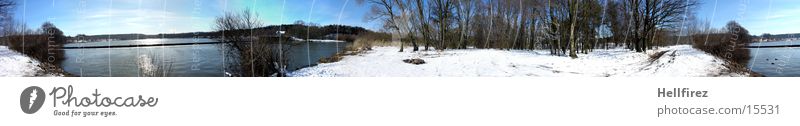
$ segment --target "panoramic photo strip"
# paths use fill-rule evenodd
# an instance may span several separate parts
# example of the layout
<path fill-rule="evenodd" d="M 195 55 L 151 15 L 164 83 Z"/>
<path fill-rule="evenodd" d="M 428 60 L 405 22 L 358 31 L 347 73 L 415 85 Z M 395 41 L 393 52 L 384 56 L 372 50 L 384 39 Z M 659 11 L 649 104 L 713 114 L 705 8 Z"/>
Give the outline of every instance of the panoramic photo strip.
<path fill-rule="evenodd" d="M 0 126 L 146 126 L 155 125 L 178 126 L 602 126 L 798 126 L 800 117 L 797 83 L 800 79 L 800 20 L 800 0 L 0 0 L 0 102 Z"/>
<path fill-rule="evenodd" d="M 796 77 L 800 76 L 800 64 L 795 55 L 800 53 L 800 30 L 800 2 L 792 0 L 738 1 L 718 0 L 74 0 L 0 0 L 0 76 L 5 77 Z"/>

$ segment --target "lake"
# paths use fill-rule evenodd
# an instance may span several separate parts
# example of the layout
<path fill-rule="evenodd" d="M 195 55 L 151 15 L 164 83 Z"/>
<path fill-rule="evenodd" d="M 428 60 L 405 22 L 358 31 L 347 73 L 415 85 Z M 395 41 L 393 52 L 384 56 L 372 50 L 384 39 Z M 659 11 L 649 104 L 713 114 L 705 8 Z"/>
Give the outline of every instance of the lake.
<path fill-rule="evenodd" d="M 785 47 L 783 48 L 751 48 L 750 54 L 752 58 L 748 64 L 748 66 L 752 71 L 760 73 L 766 76 L 777 77 L 786 77 L 791 76 L 795 77 L 800 76 L 800 63 L 796 59 L 800 53 L 800 48 L 792 47 Z M 787 45 L 796 45 L 800 44 L 800 41 L 780 41 L 776 42 L 765 42 L 755 43 L 749 44 L 752 46 L 764 46 Z"/>
<path fill-rule="evenodd" d="M 139 47 L 113 48 L 77 49 L 65 49 L 65 55 L 66 60 L 62 63 L 62 67 L 65 71 L 77 76 L 100 77 L 133 77 L 140 76 L 143 70 L 154 69 L 160 66 L 169 66 L 170 70 L 170 76 L 199 77 L 222 77 L 227 76 L 224 68 L 236 64 L 232 64 L 236 59 L 231 58 L 223 55 L 222 48 L 223 44 L 192 44 L 188 45 L 157 46 Z M 315 65 L 320 58 L 328 57 L 334 55 L 338 50 L 343 50 L 348 43 L 342 42 L 299 42 L 295 41 L 282 44 L 289 48 L 289 61 L 287 69 L 291 71 L 304 67 Z M 216 42 L 215 40 L 209 39 L 195 39 L 188 38 L 184 39 L 153 39 L 125 40 L 101 42 L 73 43 L 65 45 L 65 47 L 100 46 L 139 45 L 166 44 L 187 43 L 199 43 Z"/>

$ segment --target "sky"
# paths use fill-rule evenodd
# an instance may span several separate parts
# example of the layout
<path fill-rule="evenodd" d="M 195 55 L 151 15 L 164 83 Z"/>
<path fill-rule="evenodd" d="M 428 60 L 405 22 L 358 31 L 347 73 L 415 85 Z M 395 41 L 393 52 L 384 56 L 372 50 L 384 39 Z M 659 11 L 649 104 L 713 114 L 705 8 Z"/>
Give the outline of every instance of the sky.
<path fill-rule="evenodd" d="M 761 35 L 764 33 L 776 34 L 793 33 L 800 33 L 800 0 L 702 0 L 697 12 L 698 19 L 709 21 L 711 22 L 712 27 L 721 28 L 728 22 L 734 20 L 738 22 L 749 31 L 751 35 Z"/>
<path fill-rule="evenodd" d="M 152 34 L 165 33 L 178 33 L 204 31 L 212 31 L 213 19 L 227 11 L 237 12 L 249 8 L 258 14 L 260 18 L 266 25 L 285 24 L 291 24 L 298 20 L 324 25 L 333 24 L 340 24 L 364 27 L 375 30 L 379 25 L 374 21 L 365 21 L 364 16 L 369 12 L 369 6 L 359 4 L 354 0 L 17 0 L 17 6 L 14 12 L 14 20 L 25 22 L 29 28 L 38 28 L 42 23 L 49 21 L 53 23 L 67 35 L 72 36 L 79 34 L 95 35 L 100 34 L 113 34 L 136 33 Z"/>
<path fill-rule="evenodd" d="M 258 13 L 266 25 L 283 24 L 289 24 L 299 20 L 325 25 L 332 24 L 341 24 L 364 27 L 375 31 L 381 26 L 375 21 L 365 21 L 364 17 L 370 10 L 368 5 L 360 5 L 354 0 L 17 0 L 18 6 L 14 9 L 15 20 L 26 22 L 29 27 L 38 28 L 44 21 L 51 21 L 67 35 L 86 34 L 90 35 L 101 34 L 141 33 L 147 34 L 193 32 L 200 31 L 212 31 L 212 25 L 215 17 L 221 15 L 226 11 L 239 11 L 248 8 Z M 800 1 L 796 0 L 700 0 L 701 4 L 696 11 L 698 19 L 710 21 L 713 27 L 721 29 L 728 21 L 736 20 L 746 28 L 754 35 L 760 35 L 764 33 L 778 34 L 785 33 L 798 33 L 800 28 Z"/>

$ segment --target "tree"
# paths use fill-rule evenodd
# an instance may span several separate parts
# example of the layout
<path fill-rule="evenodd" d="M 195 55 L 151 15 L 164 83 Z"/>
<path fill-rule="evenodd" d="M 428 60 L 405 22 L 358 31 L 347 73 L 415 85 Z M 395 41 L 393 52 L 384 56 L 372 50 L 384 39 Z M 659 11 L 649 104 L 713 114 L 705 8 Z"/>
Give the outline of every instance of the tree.
<path fill-rule="evenodd" d="M 409 38 L 412 43 L 413 49 L 412 51 L 418 51 L 418 47 L 415 40 L 415 37 L 408 35 L 412 33 L 412 30 L 409 25 L 411 25 L 409 19 L 410 21 L 410 12 L 409 5 L 410 5 L 409 1 L 405 0 L 393 0 L 395 1 L 395 5 L 397 5 L 400 13 L 399 17 L 396 17 L 396 19 L 394 23 L 397 27 L 398 33 L 398 37 L 400 37 L 400 44 L 401 42 L 400 51 L 398 52 L 403 52 L 404 47 L 404 43 L 402 39 Z"/>
<path fill-rule="evenodd" d="M 66 42 L 66 36 L 64 36 L 63 31 L 62 31 L 55 26 L 55 25 L 50 22 L 44 22 L 41 27 L 43 32 L 48 36 L 48 40 L 52 41 L 53 42 L 57 42 L 62 44 Z"/>
<path fill-rule="evenodd" d="M 384 15 L 378 16 L 385 20 L 385 25 L 397 31 L 403 31 L 403 27 L 407 26 L 409 35 L 403 40 L 420 41 L 425 47 L 425 51 L 431 45 L 438 49 L 475 47 L 477 48 L 516 49 L 549 49 L 552 55 L 577 57 L 577 53 L 587 53 L 596 48 L 606 48 L 612 42 L 616 45 L 623 45 L 633 51 L 642 52 L 650 49 L 654 46 L 662 46 L 667 39 L 682 35 L 681 33 L 673 34 L 674 29 L 683 29 L 675 24 L 682 22 L 694 20 L 693 13 L 694 7 L 699 3 L 695 0 L 519 0 L 371 0 L 379 9 L 372 9 Z M 686 34 L 696 34 L 698 30 L 694 28 L 697 24 L 687 24 Z M 398 23 L 397 19 L 408 19 L 410 23 Z"/>
<path fill-rule="evenodd" d="M 282 44 L 270 44 L 267 39 L 260 39 L 255 28 L 261 28 L 263 24 L 258 15 L 252 12 L 248 8 L 238 13 L 227 12 L 222 16 L 217 17 L 215 21 L 214 29 L 222 33 L 220 41 L 224 43 L 222 47 L 225 52 L 231 57 L 238 59 L 237 65 L 229 66 L 226 71 L 230 71 L 235 76 L 269 76 L 276 77 L 285 76 L 286 72 L 287 52 L 286 48 L 281 48 Z"/>
<path fill-rule="evenodd" d="M 457 33 L 459 38 L 457 44 L 458 42 L 457 48 L 463 49 L 467 48 L 468 43 L 466 42 L 470 40 L 469 32 L 471 29 L 471 20 L 474 15 L 475 11 L 475 4 L 479 1 L 469 0 L 453 0 L 454 3 L 456 7 L 456 12 L 457 18 L 455 18 L 455 19 L 457 23 L 458 33 Z"/>
<path fill-rule="evenodd" d="M 396 34 L 402 38 L 407 36 L 405 35 L 411 33 L 411 29 L 407 28 L 409 24 L 408 20 L 410 17 L 410 1 L 402 0 L 359 0 L 358 3 L 362 4 L 366 2 L 372 5 L 370 15 L 367 16 L 368 20 L 383 20 L 384 24 L 388 29 Z M 413 51 L 418 51 L 418 46 L 416 41 L 412 41 Z M 400 52 L 402 52 L 404 47 L 402 44 L 403 43 L 401 40 L 401 47 Z"/>
<path fill-rule="evenodd" d="M 576 0 L 570 0 L 569 3 L 569 12 L 568 12 L 571 23 L 570 24 L 570 34 L 569 36 L 570 52 L 569 56 L 574 59 L 575 58 L 577 58 L 575 46 L 576 45 L 575 38 L 575 34 L 574 34 L 576 22 L 577 22 L 577 15 L 578 1 Z"/>
<path fill-rule="evenodd" d="M 430 36 L 430 31 L 431 33 L 430 27 L 428 23 L 426 12 L 425 5 L 422 0 L 414 0 L 415 6 L 414 10 L 415 8 L 417 11 L 416 16 L 417 20 L 414 20 L 416 25 L 412 25 L 417 28 L 417 31 L 421 33 L 422 37 L 421 41 L 425 44 L 424 46 L 424 50 L 427 51 L 429 50 L 429 47 L 432 40 Z"/>
<path fill-rule="evenodd" d="M 620 43 L 626 43 L 621 41 L 627 41 L 627 34 L 625 34 L 627 31 L 626 15 L 624 12 L 624 7 L 623 9 L 621 3 L 615 0 L 608 0 L 607 2 L 606 0 L 605 18 L 604 22 L 607 27 L 608 25 L 611 35 L 608 41 L 611 41 L 615 43 L 615 46 L 619 46 Z"/>
<path fill-rule="evenodd" d="M 39 61 L 41 63 L 38 67 L 42 68 L 46 73 L 63 73 L 63 71 L 60 67 L 60 65 L 64 60 L 64 50 L 61 49 L 66 42 L 66 38 L 63 34 L 63 32 L 52 23 L 48 22 L 43 23 L 40 28 L 35 30 L 24 27 L 24 23 L 18 23 L 14 21 L 9 21 L 10 28 L 3 30 L 6 32 L 3 37 L 5 42 L 9 48 Z"/>
<path fill-rule="evenodd" d="M 710 54 L 714 55 L 732 63 L 739 66 L 748 64 L 749 60 L 751 59 L 750 54 L 750 50 L 746 47 L 752 40 L 748 30 L 740 25 L 739 23 L 734 21 L 730 21 L 725 26 L 722 31 L 708 33 L 704 35 L 695 35 L 693 47 L 704 51 Z M 699 41 L 704 39 L 709 41 Z"/>
<path fill-rule="evenodd" d="M 633 31 L 634 49 L 637 52 L 642 52 L 648 49 L 655 37 L 656 31 L 660 28 L 672 28 L 677 27 L 675 23 L 683 21 L 681 16 L 688 15 L 689 9 L 699 4 L 696 0 L 626 0 L 625 7 L 628 11 L 631 11 Z"/>
<path fill-rule="evenodd" d="M 0 0 L 0 31 L 0 35 L 5 36 L 6 36 L 10 35 L 13 31 L 14 30 L 13 19 L 11 12 L 12 11 L 14 6 L 16 5 L 14 1 L 8 0 Z"/>
<path fill-rule="evenodd" d="M 561 43 L 562 37 L 561 30 L 559 30 L 562 26 L 563 16 L 561 14 L 562 11 L 560 5 L 563 5 L 563 1 L 552 1 L 548 0 L 547 10 L 547 20 L 549 25 L 547 33 L 549 34 L 548 38 L 550 42 L 550 44 L 551 54 L 556 55 L 564 54 L 564 50 Z"/>
<path fill-rule="evenodd" d="M 237 48 L 241 47 L 238 42 L 244 42 L 253 41 L 247 36 L 251 36 L 252 30 L 259 27 L 263 27 L 263 24 L 257 16 L 249 9 L 245 9 L 238 13 L 231 12 L 227 12 L 222 16 L 216 18 L 214 28 L 215 29 L 221 32 L 223 32 L 221 41 L 229 42 Z"/>
<path fill-rule="evenodd" d="M 434 0 L 432 5 L 431 8 L 433 14 L 430 18 L 434 19 L 433 22 L 438 24 L 438 26 L 434 28 L 438 29 L 438 42 L 435 46 L 437 50 L 443 50 L 447 48 L 447 45 L 450 41 L 449 37 L 449 33 L 451 21 L 450 19 L 452 18 L 453 12 L 452 13 L 453 8 L 451 0 Z"/>

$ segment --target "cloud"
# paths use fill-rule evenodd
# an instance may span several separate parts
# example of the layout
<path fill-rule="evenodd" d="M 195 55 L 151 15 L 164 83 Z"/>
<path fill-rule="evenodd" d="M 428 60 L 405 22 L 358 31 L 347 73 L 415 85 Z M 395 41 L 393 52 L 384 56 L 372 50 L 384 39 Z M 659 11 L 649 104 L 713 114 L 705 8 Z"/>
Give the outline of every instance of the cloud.
<path fill-rule="evenodd" d="M 263 0 L 252 1 L 248 0 L 211 0 L 189 1 L 167 0 L 115 0 L 111 1 L 97 0 L 89 0 L 85 2 L 57 1 L 52 8 L 31 8 L 51 5 L 51 1 L 32 1 L 28 3 L 27 13 L 14 15 L 21 19 L 25 18 L 32 27 L 36 27 L 44 21 L 49 21 L 54 23 L 68 35 L 85 34 L 91 35 L 100 34 L 142 33 L 149 34 L 181 32 L 210 31 L 213 20 L 216 16 L 222 15 L 226 11 L 238 11 L 245 8 L 250 8 L 257 12 L 267 25 L 272 25 L 292 23 L 298 19 L 323 25 L 338 24 L 340 19 L 342 24 L 368 27 L 375 24 L 371 22 L 365 23 L 361 19 L 368 10 L 364 5 L 358 4 L 353 0 L 317 0 L 315 4 L 311 6 L 312 0 L 284 0 Z"/>
<path fill-rule="evenodd" d="M 91 11 L 84 16 L 76 18 L 76 22 L 71 24 L 73 26 L 65 26 L 66 31 L 75 31 L 75 34 L 109 34 L 132 33 L 149 33 L 147 34 L 158 33 L 185 32 L 201 31 L 208 30 L 207 24 L 210 23 L 210 18 L 204 17 L 193 17 L 189 14 L 183 14 L 169 11 L 152 9 L 111 9 L 109 10 L 105 10 Z"/>
<path fill-rule="evenodd" d="M 767 19 L 767 20 L 778 19 L 791 18 L 795 18 L 800 17 L 800 10 L 796 9 L 784 9 L 780 10 L 774 11 L 768 14 Z"/>

